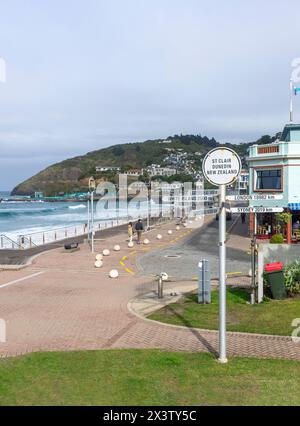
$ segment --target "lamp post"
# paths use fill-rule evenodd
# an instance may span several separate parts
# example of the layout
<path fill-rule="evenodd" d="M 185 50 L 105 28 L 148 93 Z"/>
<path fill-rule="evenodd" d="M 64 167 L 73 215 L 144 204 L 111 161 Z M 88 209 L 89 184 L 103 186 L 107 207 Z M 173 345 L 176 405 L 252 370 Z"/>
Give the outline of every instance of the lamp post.
<path fill-rule="evenodd" d="M 89 191 L 91 195 L 91 219 L 89 222 L 89 237 L 91 234 L 92 246 L 92 253 L 94 253 L 94 206 L 93 208 L 94 200 L 94 192 L 96 188 L 96 184 L 94 179 L 95 178 L 91 177 L 89 179 Z"/>

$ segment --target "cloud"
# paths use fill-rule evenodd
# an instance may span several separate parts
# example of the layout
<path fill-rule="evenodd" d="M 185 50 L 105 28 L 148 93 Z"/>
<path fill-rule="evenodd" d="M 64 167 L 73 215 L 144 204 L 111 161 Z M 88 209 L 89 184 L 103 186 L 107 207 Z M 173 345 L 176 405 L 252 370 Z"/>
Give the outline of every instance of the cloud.
<path fill-rule="evenodd" d="M 291 70 L 291 59 L 300 56 L 297 16 L 289 11 L 298 6 L 296 0 L 290 0 L 288 4 L 274 0 L 243 2 L 236 0 L 213 0 L 209 2 L 198 0 L 154 0 L 150 2 L 138 0 L 112 1 L 87 0 L 86 2 L 71 0 L 37 3 L 31 0 L 24 3 L 13 0 L 1 6 L 0 31 L 3 51 L 0 55 L 7 62 L 7 83 L 0 85 L 0 137 L 2 164 L 0 172 L 1 187 L 5 188 L 5 180 L 11 173 L 9 167 L 3 166 L 3 159 L 18 161 L 18 173 L 14 170 L 7 185 L 15 184 L 34 173 L 51 160 L 55 161 L 113 144 L 166 136 L 176 133 L 201 133 L 226 141 L 252 141 L 262 134 L 278 132 L 288 118 L 288 86 Z M 19 167 L 26 160 L 26 168 Z"/>

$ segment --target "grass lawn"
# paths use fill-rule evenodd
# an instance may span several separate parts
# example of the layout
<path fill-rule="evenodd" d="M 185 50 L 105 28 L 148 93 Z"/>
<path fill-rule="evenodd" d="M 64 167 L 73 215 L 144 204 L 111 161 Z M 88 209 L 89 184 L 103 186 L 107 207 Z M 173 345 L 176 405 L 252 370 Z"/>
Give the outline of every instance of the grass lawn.
<path fill-rule="evenodd" d="M 227 365 L 221 365 L 209 354 L 172 353 L 153 350 L 109 350 L 105 351 L 58 352 L 38 353 L 20 357 L 0 360 L 0 405 L 211 405 L 300 405 L 300 362 L 295 361 L 246 358 L 233 358 Z"/>
<path fill-rule="evenodd" d="M 227 292 L 227 329 L 231 331 L 281 335 L 291 335 L 292 330 L 291 323 L 294 318 L 300 318 L 300 298 L 289 298 L 281 301 L 271 300 L 266 301 L 260 304 L 250 305 L 246 303 L 249 299 L 249 294 L 244 290 L 229 288 Z M 218 329 L 218 317 L 219 307 L 218 298 L 219 296 L 218 291 L 212 291 L 210 305 L 202 305 L 197 303 L 197 294 L 192 294 L 179 300 L 178 303 L 171 304 L 152 314 L 149 318 L 160 321 L 173 324 L 206 329 Z"/>

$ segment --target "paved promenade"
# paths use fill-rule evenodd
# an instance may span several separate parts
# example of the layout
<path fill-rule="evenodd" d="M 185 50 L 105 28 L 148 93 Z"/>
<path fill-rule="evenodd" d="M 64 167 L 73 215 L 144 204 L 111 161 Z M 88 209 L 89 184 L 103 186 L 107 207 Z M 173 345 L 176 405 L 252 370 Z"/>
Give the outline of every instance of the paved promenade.
<path fill-rule="evenodd" d="M 216 332 L 165 325 L 144 319 L 127 308 L 130 301 L 156 289 L 156 284 L 152 274 L 142 272 L 138 266 L 143 255 L 196 238 L 197 234 L 206 231 L 182 228 L 177 232 L 173 223 L 147 233 L 150 244 L 127 248 L 126 234 L 122 232 L 96 244 L 98 253 L 105 248 L 111 249 L 111 255 L 104 258 L 104 266 L 100 269 L 94 268 L 94 256 L 87 245 L 81 245 L 80 250 L 69 254 L 60 248 L 40 254 L 27 268 L 17 271 L 1 271 L 0 276 L 0 315 L 7 323 L 7 343 L 0 343 L 0 356 L 14 356 L 35 351 L 66 351 L 83 349 L 136 348 L 159 348 L 164 350 L 185 351 L 208 351 L 216 354 L 218 345 L 218 336 Z M 229 356 L 237 355 L 300 359 L 300 345 L 292 342 L 290 337 L 265 336 L 240 333 L 228 333 L 228 349 Z M 182 291 L 191 287 L 191 281 L 166 284 L 166 291 L 178 285 Z M 116 279 L 109 278 L 108 273 L 113 268 L 118 269 L 121 275 Z M 115 244 L 120 244 L 121 250 L 117 252 L 112 250 Z M 162 236 L 161 241 L 155 237 L 159 232 Z M 172 235 L 168 234 L 168 229 L 172 229 Z"/>

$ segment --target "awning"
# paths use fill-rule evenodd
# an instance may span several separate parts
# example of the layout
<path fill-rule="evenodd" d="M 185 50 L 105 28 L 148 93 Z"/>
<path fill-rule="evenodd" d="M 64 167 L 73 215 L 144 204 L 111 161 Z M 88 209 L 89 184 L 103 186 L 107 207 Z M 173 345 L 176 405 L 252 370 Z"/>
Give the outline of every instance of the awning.
<path fill-rule="evenodd" d="M 300 210 L 300 203 L 288 203 L 288 206 L 290 210 L 295 211 Z"/>

